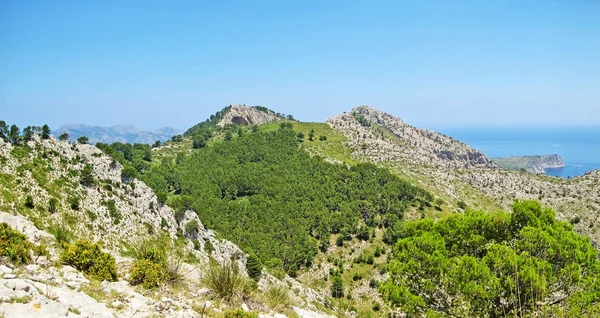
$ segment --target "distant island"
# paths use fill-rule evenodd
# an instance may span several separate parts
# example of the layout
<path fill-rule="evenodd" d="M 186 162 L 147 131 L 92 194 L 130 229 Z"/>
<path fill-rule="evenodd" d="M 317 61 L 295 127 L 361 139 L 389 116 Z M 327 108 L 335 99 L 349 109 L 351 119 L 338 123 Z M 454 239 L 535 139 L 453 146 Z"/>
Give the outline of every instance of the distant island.
<path fill-rule="evenodd" d="M 492 158 L 491 160 L 499 166 L 499 167 L 511 170 L 524 170 L 528 172 L 543 174 L 547 168 L 563 168 L 565 165 L 561 157 L 557 154 L 552 154 L 550 155 L 519 156 L 515 156 L 500 158 Z"/>

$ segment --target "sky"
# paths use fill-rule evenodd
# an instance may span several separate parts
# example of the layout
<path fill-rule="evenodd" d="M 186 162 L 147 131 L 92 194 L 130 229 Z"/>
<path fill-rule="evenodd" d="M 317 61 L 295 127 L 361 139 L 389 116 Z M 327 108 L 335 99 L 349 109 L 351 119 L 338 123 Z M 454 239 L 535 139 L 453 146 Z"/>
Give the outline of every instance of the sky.
<path fill-rule="evenodd" d="M 87 1 L 38 1 L 2 0 L 0 4 L 0 119 L 23 126 L 48 124 L 52 127 L 73 123 L 97 125 L 132 124 L 145 130 L 165 126 L 187 129 L 229 104 L 262 105 L 305 121 L 321 121 L 359 105 L 368 105 L 398 116 L 410 124 L 421 127 L 560 126 L 600 126 L 600 0 L 446 1 L 261 0 Z"/>

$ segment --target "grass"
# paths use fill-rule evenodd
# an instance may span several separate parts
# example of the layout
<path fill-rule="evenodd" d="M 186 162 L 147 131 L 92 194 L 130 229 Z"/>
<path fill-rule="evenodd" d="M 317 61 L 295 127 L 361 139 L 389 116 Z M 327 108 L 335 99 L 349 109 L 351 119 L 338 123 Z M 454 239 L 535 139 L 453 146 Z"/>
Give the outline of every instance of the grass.
<path fill-rule="evenodd" d="M 55 238 L 58 243 L 62 245 L 71 243 L 76 239 L 75 234 L 62 224 L 56 224 L 51 226 L 47 229 L 48 233 L 52 234 Z"/>
<path fill-rule="evenodd" d="M 285 308 L 291 306 L 292 302 L 288 293 L 288 288 L 284 286 L 280 285 L 272 285 L 264 292 L 263 297 L 265 301 L 269 306 L 269 307 L 273 309 L 277 309 L 282 307 Z"/>
<path fill-rule="evenodd" d="M 219 264 L 215 261 L 211 261 L 202 279 L 202 283 L 216 294 L 217 297 L 230 303 L 236 295 L 241 291 L 243 283 L 243 279 L 240 273 L 236 262 L 232 261 L 224 264 Z"/>
<path fill-rule="evenodd" d="M 343 162 L 349 165 L 355 165 L 360 162 L 352 158 L 352 151 L 345 144 L 349 140 L 342 134 L 332 129 L 328 124 L 324 123 L 293 122 L 293 130 L 296 132 L 300 132 L 304 133 L 305 137 L 302 143 L 302 147 L 306 149 L 311 153 L 336 160 Z M 275 131 L 279 129 L 279 121 L 259 126 L 259 131 Z M 314 130 L 315 134 L 314 140 L 310 142 L 308 134 L 312 130 Z M 325 136 L 328 138 L 323 141 L 319 140 L 319 136 Z"/>

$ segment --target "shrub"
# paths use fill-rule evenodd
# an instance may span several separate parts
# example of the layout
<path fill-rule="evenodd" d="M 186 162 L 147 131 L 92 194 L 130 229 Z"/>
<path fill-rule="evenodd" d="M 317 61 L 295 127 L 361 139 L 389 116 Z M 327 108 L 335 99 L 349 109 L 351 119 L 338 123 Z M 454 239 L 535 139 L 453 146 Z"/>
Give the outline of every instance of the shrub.
<path fill-rule="evenodd" d="M 70 197 L 69 200 L 69 202 L 71 209 L 75 210 L 79 210 L 80 208 L 80 199 L 77 197 Z"/>
<path fill-rule="evenodd" d="M 102 251 L 99 245 L 86 240 L 82 240 L 72 244 L 68 244 L 60 259 L 65 264 L 71 265 L 87 274 L 94 276 L 102 280 L 115 281 L 117 278 L 116 263 L 114 257 L 111 255 Z"/>
<path fill-rule="evenodd" d="M 319 138 L 320 141 L 326 141 L 327 140 L 327 136 L 323 135 L 322 134 Z"/>
<path fill-rule="evenodd" d="M 94 177 L 92 165 L 86 164 L 83 169 L 82 169 L 80 178 L 80 182 L 82 185 L 89 186 L 94 184 Z"/>
<path fill-rule="evenodd" d="M 204 277 L 202 279 L 202 283 L 215 292 L 218 297 L 227 301 L 230 301 L 239 290 L 242 285 L 243 281 L 238 269 L 237 264 L 233 261 L 220 265 L 215 261 L 211 261 L 208 268 L 205 273 Z"/>
<path fill-rule="evenodd" d="M 338 275 L 333 277 L 331 289 L 332 297 L 337 298 L 342 298 L 344 295 L 343 286 L 343 282 L 342 277 Z"/>
<path fill-rule="evenodd" d="M 27 195 L 25 200 L 25 204 L 24 204 L 27 208 L 31 209 L 35 208 L 33 199 L 31 195 Z"/>
<path fill-rule="evenodd" d="M 131 276 L 131 285 L 137 285 L 141 284 L 145 288 L 149 289 L 157 287 L 164 282 L 165 278 L 163 272 L 161 264 L 155 263 L 149 260 L 145 259 L 141 259 L 134 262 L 132 271 Z"/>
<path fill-rule="evenodd" d="M 57 210 L 58 200 L 55 198 L 50 198 L 49 201 L 49 205 L 48 210 L 50 213 L 54 213 L 58 211 Z"/>
<path fill-rule="evenodd" d="M 249 276 L 257 282 L 260 278 L 262 271 L 262 265 L 260 261 L 257 256 L 253 253 L 249 253 L 248 256 L 246 264 L 246 268 Z"/>
<path fill-rule="evenodd" d="M 156 287 L 163 283 L 178 283 L 183 277 L 181 271 L 183 263 L 180 257 L 173 253 L 167 252 L 174 249 L 168 237 L 164 237 L 154 239 L 138 240 L 125 245 L 126 250 L 121 252 L 123 255 L 131 257 L 135 259 L 138 266 L 134 266 L 131 278 L 132 285 L 136 285 L 140 284 L 148 289 Z"/>
<path fill-rule="evenodd" d="M 161 219 L 161 229 L 164 229 L 169 227 L 169 225 L 165 218 L 163 216 Z"/>
<path fill-rule="evenodd" d="M 378 312 L 376 311 L 380 311 L 381 307 L 380 303 L 376 302 L 373 305 L 372 309 L 374 310 L 372 311 Z"/>
<path fill-rule="evenodd" d="M 6 223 L 0 223 L 0 256 L 7 257 L 10 261 L 16 265 L 25 264 L 29 263 L 31 260 L 31 252 L 32 244 L 28 241 L 26 236 L 19 232 L 14 230 Z"/>
<path fill-rule="evenodd" d="M 200 229 L 197 220 L 193 220 L 189 222 L 188 222 L 185 227 L 185 236 L 189 238 L 195 238 L 198 234 Z"/>
<path fill-rule="evenodd" d="M 211 242 L 207 239 L 204 244 L 204 251 L 209 255 L 215 250 L 214 247 Z"/>
<path fill-rule="evenodd" d="M 257 318 L 259 317 L 258 314 L 251 312 L 245 312 L 245 311 L 241 309 L 238 309 L 234 311 L 225 311 L 224 316 L 224 318 Z"/>
<path fill-rule="evenodd" d="M 115 202 L 114 200 L 107 200 L 109 201 L 104 201 L 103 203 L 109 211 L 109 214 L 113 220 L 114 224 L 119 224 L 121 219 L 122 219 L 122 215 L 121 214 L 116 207 Z"/>

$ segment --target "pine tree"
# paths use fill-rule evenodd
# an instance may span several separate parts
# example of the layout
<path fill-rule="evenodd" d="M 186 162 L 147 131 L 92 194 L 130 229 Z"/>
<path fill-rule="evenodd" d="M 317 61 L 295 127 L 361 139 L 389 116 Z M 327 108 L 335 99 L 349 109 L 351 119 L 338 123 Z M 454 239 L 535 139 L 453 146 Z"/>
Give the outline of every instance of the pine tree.
<path fill-rule="evenodd" d="M 94 183 L 93 170 L 92 166 L 88 164 L 82 169 L 81 174 L 80 183 L 87 186 L 91 185 Z"/>
<path fill-rule="evenodd" d="M 44 124 L 41 129 L 41 138 L 44 139 L 49 139 L 50 137 L 50 129 L 48 125 L 46 124 Z"/>
<path fill-rule="evenodd" d="M 343 283 L 341 276 L 337 275 L 333 277 L 331 289 L 332 295 L 332 297 L 337 298 L 341 298 L 344 296 Z"/>
<path fill-rule="evenodd" d="M 254 253 L 249 253 L 246 264 L 246 268 L 250 277 L 256 281 L 258 281 L 260 278 L 262 270 L 262 264 L 258 258 Z"/>

